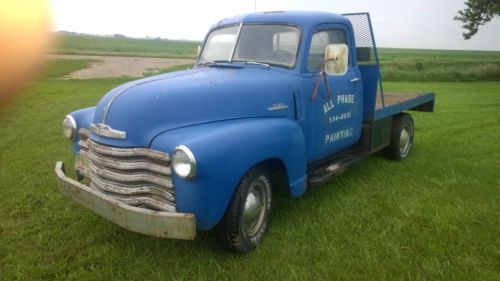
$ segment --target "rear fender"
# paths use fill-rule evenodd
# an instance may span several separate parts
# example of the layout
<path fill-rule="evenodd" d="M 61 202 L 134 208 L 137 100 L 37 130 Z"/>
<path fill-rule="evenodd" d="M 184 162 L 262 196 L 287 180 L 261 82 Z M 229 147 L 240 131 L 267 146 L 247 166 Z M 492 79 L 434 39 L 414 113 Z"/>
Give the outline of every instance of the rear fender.
<path fill-rule="evenodd" d="M 198 228 L 204 230 L 212 228 L 222 217 L 228 205 L 232 195 L 241 178 L 252 166 L 269 159 L 279 159 L 284 165 L 288 179 L 290 191 L 293 196 L 298 196 L 305 192 L 306 176 L 306 161 L 304 137 L 300 128 L 293 120 L 281 118 L 257 118 L 253 119 L 243 119 L 213 123 L 187 127 L 166 132 L 156 137 L 151 144 L 151 148 L 172 153 L 176 146 L 185 145 L 193 152 L 197 163 L 197 173 L 193 179 L 185 180 L 173 174 L 176 196 L 177 211 L 195 213 Z"/>

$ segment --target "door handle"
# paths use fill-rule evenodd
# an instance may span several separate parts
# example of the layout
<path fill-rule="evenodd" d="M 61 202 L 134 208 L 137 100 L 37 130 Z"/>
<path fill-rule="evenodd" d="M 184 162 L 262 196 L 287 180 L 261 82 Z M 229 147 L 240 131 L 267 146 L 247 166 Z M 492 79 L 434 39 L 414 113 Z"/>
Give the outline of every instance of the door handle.
<path fill-rule="evenodd" d="M 350 82 L 356 82 L 360 80 L 362 78 L 357 77 L 352 79 L 351 78 Z"/>

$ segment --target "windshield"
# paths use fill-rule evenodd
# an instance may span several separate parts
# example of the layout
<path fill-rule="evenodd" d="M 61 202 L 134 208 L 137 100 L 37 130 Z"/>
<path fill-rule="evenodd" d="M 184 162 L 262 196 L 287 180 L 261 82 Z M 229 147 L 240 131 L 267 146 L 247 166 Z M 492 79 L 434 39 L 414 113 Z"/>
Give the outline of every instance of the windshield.
<path fill-rule="evenodd" d="M 300 32 L 298 28 L 287 25 L 242 24 L 242 28 L 237 39 L 239 26 L 232 26 L 219 29 L 212 31 L 208 36 L 198 62 L 200 64 L 212 62 L 254 62 L 287 67 L 291 68 L 295 65 L 300 38 Z"/>

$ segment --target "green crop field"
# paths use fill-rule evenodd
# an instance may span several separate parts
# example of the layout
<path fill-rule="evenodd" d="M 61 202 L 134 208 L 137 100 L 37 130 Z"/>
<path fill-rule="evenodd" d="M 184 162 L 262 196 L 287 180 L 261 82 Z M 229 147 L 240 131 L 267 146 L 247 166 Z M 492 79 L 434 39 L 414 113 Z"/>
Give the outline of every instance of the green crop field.
<path fill-rule="evenodd" d="M 56 43 L 53 52 L 63 54 L 98 55 L 129 56 L 152 57 L 192 58 L 196 57 L 197 48 L 202 42 L 170 40 L 150 39 L 118 38 L 82 35 L 77 35 L 55 34 Z"/>
<path fill-rule="evenodd" d="M 382 67 L 383 79 L 386 81 L 439 82 L 445 81 L 450 82 L 494 81 L 500 81 L 500 52 L 474 51 L 455 51 L 433 50 L 395 49 L 380 49 L 380 62 Z"/>
<path fill-rule="evenodd" d="M 500 81 L 500 52 L 474 51 L 419 50 L 415 49 L 405 49 L 381 48 L 379 52 L 384 81 L 442 82 Z M 202 42 L 185 41 L 121 38 L 67 35 L 57 34 L 56 48 L 53 52 L 64 54 L 97 55 L 140 56 L 150 57 L 195 58 L 197 47 Z"/>
<path fill-rule="evenodd" d="M 436 113 L 413 113 L 416 125 L 415 145 L 411 156 L 403 162 L 388 161 L 377 154 L 355 165 L 328 183 L 309 189 L 303 197 L 293 198 L 281 189 L 276 192 L 277 201 L 270 230 L 263 243 L 256 251 L 244 256 L 234 255 L 219 249 L 211 232 L 201 233 L 195 241 L 162 240 L 129 232 L 62 197 L 57 190 L 54 168 L 56 160 L 64 160 L 70 175 L 73 162 L 70 144 L 61 134 L 61 121 L 66 114 L 76 109 L 95 105 L 103 94 L 128 79 L 61 80 L 57 78 L 88 65 L 86 61 L 55 61 L 47 73 L 28 87 L 22 95 L 0 113 L 0 280 L 284 280 L 500 280 L 500 103 L 500 79 L 481 72 L 476 81 L 491 80 L 486 82 L 437 82 L 433 76 L 430 82 L 407 82 L 424 79 L 419 75 L 418 62 L 435 62 L 438 57 L 461 62 L 454 67 L 460 73 L 467 73 L 473 61 L 487 61 L 486 55 L 394 51 L 382 52 L 382 61 L 389 60 L 408 68 L 408 75 L 392 77 L 392 82 L 385 83 L 385 90 L 418 91 L 436 91 Z M 442 77 L 448 77 L 453 71 L 444 67 Z M 498 54 L 488 53 L 494 62 L 498 66 Z M 143 53 L 139 47 L 132 52 Z M 441 69 L 437 61 L 433 68 Z"/>

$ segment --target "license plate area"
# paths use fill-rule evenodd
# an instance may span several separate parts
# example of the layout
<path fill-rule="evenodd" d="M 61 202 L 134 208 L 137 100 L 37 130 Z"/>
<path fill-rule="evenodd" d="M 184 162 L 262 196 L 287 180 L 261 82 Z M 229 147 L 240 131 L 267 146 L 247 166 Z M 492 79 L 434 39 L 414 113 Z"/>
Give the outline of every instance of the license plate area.
<path fill-rule="evenodd" d="M 90 174 L 89 159 L 80 153 L 78 153 L 76 158 L 75 165 L 75 169 L 82 175 L 88 178 L 89 178 Z"/>

